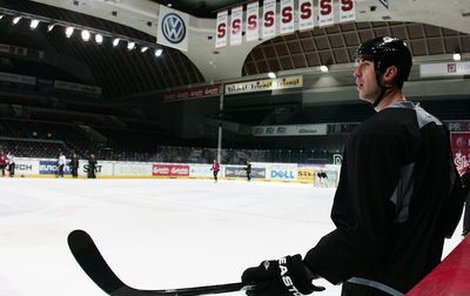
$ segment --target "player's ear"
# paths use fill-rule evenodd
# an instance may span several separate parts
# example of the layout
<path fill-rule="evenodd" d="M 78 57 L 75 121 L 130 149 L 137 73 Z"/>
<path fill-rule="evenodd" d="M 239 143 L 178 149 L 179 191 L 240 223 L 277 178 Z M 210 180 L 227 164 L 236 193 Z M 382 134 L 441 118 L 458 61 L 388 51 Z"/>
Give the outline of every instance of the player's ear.
<path fill-rule="evenodd" d="M 393 66 L 389 66 L 385 71 L 382 77 L 383 81 L 386 86 L 390 86 L 394 84 L 398 74 L 398 69 L 397 67 L 392 65 Z"/>

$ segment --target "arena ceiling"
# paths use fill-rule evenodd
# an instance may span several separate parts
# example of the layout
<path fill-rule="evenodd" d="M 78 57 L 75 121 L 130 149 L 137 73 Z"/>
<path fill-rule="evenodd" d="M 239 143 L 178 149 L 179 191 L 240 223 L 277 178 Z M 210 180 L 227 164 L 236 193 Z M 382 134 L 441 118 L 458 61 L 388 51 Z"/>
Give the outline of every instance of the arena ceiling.
<path fill-rule="evenodd" d="M 187 0 L 173 0 L 172 7 L 191 14 L 191 35 L 189 51 L 185 53 L 166 47 L 162 56 L 157 58 L 150 52 L 142 53 L 138 50 L 128 51 L 123 43 L 115 49 L 108 41 L 99 46 L 90 42 L 83 42 L 77 33 L 67 40 L 63 35 L 63 30 L 54 30 L 48 33 L 45 24 L 32 32 L 25 21 L 13 26 L 9 15 L 0 20 L 0 43 L 13 43 L 23 46 L 50 50 L 61 56 L 65 56 L 85 64 L 89 72 L 69 68 L 62 69 L 68 75 L 84 82 L 101 86 L 106 97 L 113 98 L 146 95 L 163 92 L 187 85 L 194 85 L 239 79 L 243 76 L 262 76 L 271 71 L 281 73 L 318 73 L 319 65 L 328 64 L 332 70 L 330 75 L 335 75 L 340 82 L 346 84 L 351 83 L 352 53 L 361 42 L 374 36 L 391 35 L 404 39 L 409 43 L 417 62 L 450 60 L 455 51 L 462 52 L 464 60 L 470 58 L 470 1 L 460 0 L 449 2 L 438 0 L 414 0 L 394 1 L 387 10 L 378 0 L 357 0 L 357 13 L 356 22 L 336 25 L 277 37 L 272 39 L 219 49 L 214 48 L 215 18 L 217 10 L 248 1 L 213 0 L 209 1 Z M 169 4 L 171 0 L 71 0 L 63 1 L 41 0 L 32 1 L 22 0 L 0 0 L 0 8 L 41 16 L 101 30 L 141 41 L 145 44 L 155 44 L 156 40 L 159 6 Z"/>

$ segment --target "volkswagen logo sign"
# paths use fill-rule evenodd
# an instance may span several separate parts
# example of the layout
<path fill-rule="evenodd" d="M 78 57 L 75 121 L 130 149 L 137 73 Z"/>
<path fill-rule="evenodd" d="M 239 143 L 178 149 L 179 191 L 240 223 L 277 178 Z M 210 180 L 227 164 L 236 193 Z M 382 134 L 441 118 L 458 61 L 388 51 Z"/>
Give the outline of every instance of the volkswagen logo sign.
<path fill-rule="evenodd" d="M 169 13 L 165 15 L 162 21 L 162 32 L 165 38 L 170 42 L 174 44 L 180 43 L 185 37 L 186 33 L 186 27 L 184 22 L 182 18 L 178 15 L 174 13 Z"/>

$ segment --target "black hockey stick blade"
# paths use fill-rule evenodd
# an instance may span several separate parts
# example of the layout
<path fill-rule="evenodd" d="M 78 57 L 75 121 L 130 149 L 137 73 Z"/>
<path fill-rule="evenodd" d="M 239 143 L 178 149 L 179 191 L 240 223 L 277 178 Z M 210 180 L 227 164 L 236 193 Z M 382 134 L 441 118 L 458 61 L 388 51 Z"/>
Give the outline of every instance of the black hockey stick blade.
<path fill-rule="evenodd" d="M 76 260 L 85 272 L 103 291 L 112 296 L 196 296 L 201 295 L 222 293 L 252 289 L 255 286 L 245 285 L 241 282 L 235 283 L 174 289 L 150 290 L 142 290 L 131 287 L 122 282 L 112 270 L 102 256 L 89 234 L 82 230 L 73 230 L 68 237 L 68 244 L 71 251 Z"/>

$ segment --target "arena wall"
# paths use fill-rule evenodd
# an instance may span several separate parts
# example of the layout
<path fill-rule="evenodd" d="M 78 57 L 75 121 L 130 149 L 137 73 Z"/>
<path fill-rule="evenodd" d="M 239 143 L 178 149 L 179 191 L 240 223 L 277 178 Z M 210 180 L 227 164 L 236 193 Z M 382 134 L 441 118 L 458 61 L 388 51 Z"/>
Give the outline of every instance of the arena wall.
<path fill-rule="evenodd" d="M 143 162 L 98 161 L 97 170 L 96 174 L 98 178 L 175 178 L 198 179 L 213 179 L 211 164 L 177 163 Z M 339 176 L 340 165 L 323 165 L 280 163 L 270 163 L 252 162 L 251 178 L 255 181 L 289 182 L 298 183 L 312 183 L 316 186 L 321 187 L 336 187 Z M 57 177 L 57 159 L 16 158 L 16 162 L 15 177 L 36 177 L 53 178 Z M 239 165 L 223 164 L 219 173 L 219 179 L 238 180 L 246 180 L 246 175 L 245 166 Z M 88 169 L 87 160 L 81 159 L 78 172 L 80 178 L 86 178 Z M 326 180 L 319 180 L 316 174 L 320 171 L 326 172 L 327 176 Z M 70 171 L 70 166 L 65 166 L 65 178 L 71 178 Z"/>

